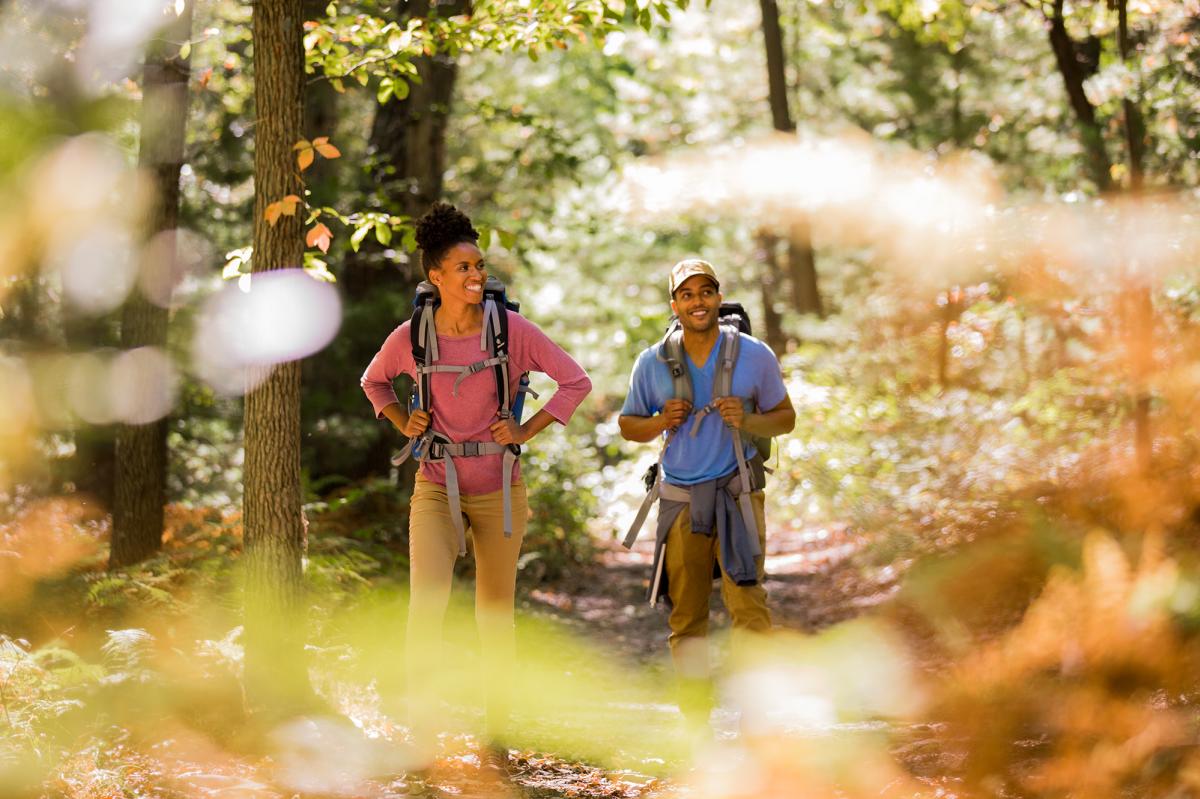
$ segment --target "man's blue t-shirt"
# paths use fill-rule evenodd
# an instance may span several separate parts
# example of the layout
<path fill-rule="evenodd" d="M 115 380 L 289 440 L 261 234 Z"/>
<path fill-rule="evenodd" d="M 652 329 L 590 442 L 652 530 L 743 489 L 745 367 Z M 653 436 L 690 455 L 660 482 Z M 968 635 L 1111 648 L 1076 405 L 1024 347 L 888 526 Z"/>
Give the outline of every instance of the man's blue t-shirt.
<path fill-rule="evenodd" d="M 714 411 L 704 417 L 694 438 L 689 435 L 694 419 L 694 413 L 683 422 L 668 448 L 663 461 L 664 479 L 674 485 L 691 485 L 718 478 L 736 469 L 737 461 L 730 432 L 718 412 Z M 739 354 L 733 371 L 732 395 L 752 399 L 754 403 L 746 410 L 762 412 L 777 406 L 787 395 L 778 360 L 766 344 L 742 333 Z M 620 415 L 649 417 L 657 414 L 674 395 L 672 378 L 666 362 L 658 358 L 661 343 L 641 353 L 632 371 L 631 386 Z M 718 365 L 719 339 L 702 368 L 698 368 L 685 353 L 693 387 L 693 411 L 702 408 L 711 401 L 713 384 Z M 753 456 L 753 444 L 744 436 L 747 457 Z"/>

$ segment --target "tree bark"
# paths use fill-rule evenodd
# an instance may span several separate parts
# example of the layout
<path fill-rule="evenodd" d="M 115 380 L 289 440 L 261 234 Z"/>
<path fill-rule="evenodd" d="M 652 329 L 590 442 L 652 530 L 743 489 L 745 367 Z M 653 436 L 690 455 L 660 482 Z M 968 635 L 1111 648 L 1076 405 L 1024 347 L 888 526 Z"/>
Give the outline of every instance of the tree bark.
<path fill-rule="evenodd" d="M 1052 15 L 1047 20 L 1050 43 L 1073 111 L 1077 120 L 1083 145 L 1087 155 L 1089 170 L 1098 189 L 1102 194 L 1112 189 L 1111 164 L 1103 138 L 1103 132 L 1096 118 L 1095 110 L 1084 90 L 1084 83 L 1089 75 L 1078 58 L 1079 46 L 1071 37 L 1066 28 L 1064 13 L 1064 0 L 1054 0 Z"/>
<path fill-rule="evenodd" d="M 1136 99 L 1126 96 L 1123 100 L 1124 129 L 1128 151 L 1130 175 L 1130 188 L 1134 193 L 1142 191 L 1144 181 L 1144 156 L 1146 128 Z M 1117 0 L 1118 20 L 1118 44 L 1120 56 L 1125 65 L 1129 66 L 1132 53 L 1128 27 L 1128 0 Z"/>
<path fill-rule="evenodd" d="M 780 271 L 778 265 L 777 252 L 778 238 L 768 233 L 763 232 L 758 235 L 759 259 L 763 266 L 761 281 L 761 302 L 763 309 L 763 320 L 765 340 L 777 354 L 786 347 L 786 340 L 782 328 L 780 315 L 774 305 L 778 292 L 778 278 Z"/>
<path fill-rule="evenodd" d="M 446 136 L 458 67 L 452 56 L 442 54 L 414 59 L 420 80 L 410 81 L 409 94 L 403 99 L 392 98 L 385 102 L 377 102 L 368 143 L 370 192 L 375 206 L 391 214 L 416 218 L 442 196 L 446 161 Z M 398 279 L 382 255 L 383 249 L 368 235 L 359 253 L 350 255 L 341 282 L 349 303 L 361 303 L 377 296 L 382 281 L 387 280 L 389 294 L 410 297 L 423 276 L 418 259 L 413 258 Z M 403 26 L 411 18 L 428 16 L 435 10 L 441 18 L 469 12 L 470 3 L 462 0 L 432 4 L 427 0 L 398 4 L 395 21 Z M 397 436 L 386 428 L 363 455 L 363 467 L 368 474 L 385 475 L 391 470 L 390 457 L 397 444 Z M 378 330 L 350 356 L 363 368 L 378 347 Z M 316 357 L 310 368 L 323 379 L 330 368 L 343 373 L 344 363 L 328 363 L 325 356 Z M 399 485 L 411 485 L 417 465 L 409 460 L 400 468 Z"/>
<path fill-rule="evenodd" d="M 245 587 L 245 678 L 248 704 L 254 709 L 279 708 L 309 697 L 310 692 L 303 650 L 302 577 L 301 562 L 305 541 L 301 510 L 300 437 L 300 364 L 294 361 L 273 366 L 267 378 L 246 395 L 244 419 L 245 464 L 244 471 Z M 288 194 L 304 194 L 292 147 L 301 137 L 303 120 L 304 68 L 302 0 L 258 0 L 252 14 L 257 124 L 255 130 L 255 188 L 253 274 L 301 265 L 305 246 L 301 215 L 281 217 L 273 227 L 262 217 L 268 204 Z"/>
<path fill-rule="evenodd" d="M 812 245 L 811 226 L 806 215 L 794 223 L 791 227 L 788 242 L 788 259 L 793 305 L 801 314 L 814 314 L 821 318 L 825 317 L 825 310 L 819 288 L 819 284 L 815 261 L 815 251 Z"/>
<path fill-rule="evenodd" d="M 795 133 L 796 126 L 789 109 L 783 40 L 777 0 L 760 0 L 761 15 L 767 66 L 768 94 L 774 130 L 785 133 Z M 801 216 L 791 227 L 787 240 L 788 273 L 790 278 L 793 304 L 800 313 L 813 313 L 824 316 L 811 237 L 811 226 L 806 216 Z"/>
<path fill-rule="evenodd" d="M 147 48 L 144 76 L 139 167 L 153 175 L 156 187 L 156 200 L 148 228 L 149 236 L 176 229 L 179 215 L 179 177 L 183 162 L 187 109 L 187 88 L 191 59 L 181 57 L 181 44 L 190 38 L 193 3 L 188 1 L 181 12 Z M 116 440 L 116 467 L 112 541 L 109 568 L 118 568 L 142 561 L 161 548 L 164 520 L 168 420 L 164 418 L 148 424 L 118 426 Z M 166 348 L 169 310 L 151 301 L 135 289 L 122 310 L 121 345 L 126 350 L 144 347 Z M 177 242 L 168 250 L 161 250 L 162 257 L 175 259 Z M 178 271 L 171 265 L 159 266 L 163 274 L 174 276 Z M 131 385 L 127 390 L 140 392 L 154 389 Z"/>
<path fill-rule="evenodd" d="M 1149 474 L 1153 458 L 1153 435 L 1151 415 L 1152 396 L 1148 386 L 1154 366 L 1155 315 L 1151 291 L 1144 279 L 1131 278 L 1128 288 L 1131 309 L 1126 319 L 1130 363 L 1135 365 L 1133 400 L 1134 438 L 1138 465 L 1143 474 Z M 1126 96 L 1122 102 L 1131 192 L 1138 195 L 1144 187 L 1144 163 L 1145 125 L 1135 98 Z M 1132 50 L 1129 36 L 1127 0 L 1117 0 L 1118 24 L 1118 49 L 1122 61 L 1129 67 Z"/>
<path fill-rule="evenodd" d="M 778 8 L 776 0 L 760 0 L 760 5 L 766 55 L 768 78 L 769 101 L 772 113 L 773 126 L 775 130 L 785 132 L 795 132 L 795 125 L 788 107 L 788 103 L 782 35 Z"/>

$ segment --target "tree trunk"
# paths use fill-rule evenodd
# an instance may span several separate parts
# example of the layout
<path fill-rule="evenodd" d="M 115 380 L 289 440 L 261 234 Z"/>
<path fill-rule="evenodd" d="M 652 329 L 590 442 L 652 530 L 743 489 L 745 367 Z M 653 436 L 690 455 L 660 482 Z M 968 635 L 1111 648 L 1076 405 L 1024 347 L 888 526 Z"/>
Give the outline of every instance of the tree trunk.
<path fill-rule="evenodd" d="M 1048 18 L 1048 32 L 1050 41 L 1067 94 L 1078 123 L 1082 140 L 1088 159 L 1089 169 L 1100 193 L 1106 192 L 1112 188 L 1111 164 L 1103 138 L 1103 132 L 1096 118 L 1095 110 L 1084 90 L 1084 83 L 1088 75 L 1078 57 L 1079 48 L 1066 29 L 1063 7 L 1064 0 L 1054 0 L 1052 16 Z"/>
<path fill-rule="evenodd" d="M 776 0 L 760 0 L 761 13 L 767 64 L 769 97 L 774 130 L 785 132 L 795 132 L 795 125 L 789 111 L 788 104 L 782 35 Z"/>
<path fill-rule="evenodd" d="M 787 344 L 782 328 L 780 315 L 773 304 L 778 294 L 779 272 L 777 250 L 778 239 L 772 235 L 764 232 L 758 235 L 759 250 L 759 260 L 763 267 L 761 278 L 761 302 L 763 309 L 763 320 L 765 340 L 776 353 L 781 353 Z"/>
<path fill-rule="evenodd" d="M 1143 187 L 1144 175 L 1145 125 L 1135 98 L 1126 96 L 1123 100 L 1124 129 L 1128 151 L 1131 191 L 1140 192 Z M 1128 68 L 1132 52 L 1128 28 L 1128 0 L 1117 0 L 1118 20 L 1118 46 L 1121 59 Z"/>
<path fill-rule="evenodd" d="M 1153 436 L 1151 424 L 1151 395 L 1148 386 L 1154 366 L 1155 315 L 1151 291 L 1144 278 L 1131 280 L 1128 288 L 1132 310 L 1125 323 L 1133 328 L 1128 331 L 1131 349 L 1128 356 L 1135 367 L 1133 399 L 1135 448 L 1138 464 L 1143 474 L 1148 474 L 1152 465 Z M 1127 146 L 1131 193 L 1140 193 L 1144 185 L 1144 163 L 1145 127 L 1136 99 L 1127 96 L 1122 101 L 1124 128 Z M 1121 59 L 1128 67 L 1132 50 L 1129 38 L 1127 0 L 1117 0 L 1118 22 L 1118 48 Z"/>
<path fill-rule="evenodd" d="M 785 133 L 795 133 L 796 126 L 789 109 L 782 30 L 776 0 L 760 0 L 761 15 L 767 66 L 768 94 L 774 130 Z M 811 238 L 811 226 L 806 216 L 801 216 L 791 227 L 788 238 L 788 273 L 790 278 L 793 303 L 800 313 L 813 313 L 824 316 Z"/>
<path fill-rule="evenodd" d="M 415 218 L 442 196 L 446 156 L 446 133 L 458 66 L 451 56 L 439 54 L 413 60 L 420 79 L 411 81 L 407 97 L 377 103 L 369 141 L 369 151 L 373 157 L 370 167 L 370 177 L 381 208 L 395 214 Z M 378 270 L 362 267 L 365 258 L 358 258 L 352 268 L 347 270 L 346 289 L 351 296 L 362 296 L 375 289 L 379 275 Z M 395 21 L 402 25 L 412 18 L 429 16 L 431 9 L 428 0 L 404 4 Z M 448 17 L 469 11 L 469 3 L 463 0 L 439 1 L 435 4 L 438 16 Z M 423 277 L 419 264 L 414 259 L 407 274 L 412 290 Z M 375 254 L 369 236 L 362 251 L 367 258 Z"/>
<path fill-rule="evenodd" d="M 179 177 L 183 162 L 190 59 L 181 57 L 181 44 L 190 38 L 193 3 L 187 1 L 182 12 L 147 48 L 144 78 L 139 166 L 154 176 L 157 197 L 148 228 L 149 236 L 176 229 L 179 213 Z M 110 570 L 142 561 L 161 549 L 165 503 L 167 418 L 146 424 L 118 426 L 116 441 L 116 473 Z M 122 311 L 121 344 L 126 351 L 145 346 L 165 349 L 167 341 L 168 308 L 148 300 L 142 292 L 134 290 Z M 165 258 L 176 258 L 176 243 L 168 250 L 160 251 Z M 152 387 L 130 386 L 127 390 L 141 392 L 155 391 Z M 164 275 L 178 274 L 172 265 L 160 267 Z M 168 297 L 156 297 L 160 303 Z"/>
<path fill-rule="evenodd" d="M 76 423 L 73 433 L 74 453 L 64 467 L 63 481 L 72 485 L 84 503 L 94 501 L 104 513 L 111 509 L 114 495 L 115 431 L 113 424 L 92 424 L 81 420 Z M 67 306 L 63 308 L 63 336 L 67 349 L 74 353 L 85 353 L 114 348 L 117 342 L 114 314 L 106 313 L 96 317 Z"/>
<path fill-rule="evenodd" d="M 388 213 L 416 218 L 442 196 L 446 158 L 446 136 L 458 67 L 452 56 L 442 54 L 413 60 L 420 78 L 410 82 L 409 94 L 403 99 L 394 98 L 376 105 L 368 147 L 371 158 L 369 174 L 377 206 Z M 369 235 L 358 253 L 350 256 L 341 282 L 349 302 L 361 302 L 378 293 L 381 279 L 388 280 L 388 290 L 410 298 L 423 276 L 418 259 L 413 258 L 399 280 L 382 258 L 382 250 Z M 397 435 L 386 429 L 364 454 L 365 468 L 370 474 L 385 475 L 391 470 L 390 457 L 397 443 Z M 430 16 L 431 4 L 428 0 L 399 4 L 395 21 L 404 26 L 410 18 Z M 438 1 L 434 7 L 441 18 L 468 12 L 471 5 L 464 0 Z M 373 338 L 365 342 L 361 353 L 355 355 L 363 368 L 377 349 L 379 331 L 373 331 Z M 409 460 L 400 468 L 399 485 L 411 485 L 418 465 Z M 314 366 L 318 370 L 327 367 L 320 359 Z M 334 366 L 342 372 L 343 363 Z"/>
<path fill-rule="evenodd" d="M 254 709 L 279 708 L 310 695 L 303 649 L 301 562 L 305 540 L 301 516 L 300 451 L 300 364 L 294 361 L 274 366 L 266 379 L 246 395 L 244 419 L 244 511 L 246 588 L 245 643 L 245 677 L 248 704 Z M 252 12 L 256 109 L 253 273 L 301 265 L 305 246 L 301 215 L 282 216 L 273 227 L 262 218 L 268 204 L 288 194 L 304 194 L 292 147 L 302 133 L 304 83 L 301 0 L 258 0 Z"/>
<path fill-rule="evenodd" d="M 814 314 L 824 319 L 825 312 L 819 286 L 815 262 L 815 252 L 812 245 L 811 228 L 807 216 L 791 225 L 788 243 L 788 261 L 794 307 L 802 314 Z"/>
<path fill-rule="evenodd" d="M 937 362 L 938 366 L 938 384 L 943 390 L 951 385 L 950 372 L 950 363 L 951 349 L 949 335 L 949 331 L 961 315 L 963 309 L 960 290 L 956 287 L 944 292 L 938 300 L 944 300 L 941 304 L 941 310 L 939 322 L 939 342 Z"/>

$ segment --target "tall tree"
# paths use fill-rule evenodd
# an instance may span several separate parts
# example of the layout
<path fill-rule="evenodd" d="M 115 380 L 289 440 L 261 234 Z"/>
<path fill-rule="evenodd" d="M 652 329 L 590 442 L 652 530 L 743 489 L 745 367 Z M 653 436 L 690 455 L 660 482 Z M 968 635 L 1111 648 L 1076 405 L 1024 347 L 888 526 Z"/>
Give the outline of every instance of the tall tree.
<path fill-rule="evenodd" d="M 1130 278 L 1126 287 L 1124 322 L 1128 360 L 1133 366 L 1133 394 L 1135 451 L 1142 473 L 1148 474 L 1152 464 L 1153 436 L 1151 424 L 1151 394 L 1148 384 L 1155 367 L 1155 314 L 1151 290 L 1144 280 L 1138 281 Z M 1144 185 L 1145 124 L 1135 94 L 1131 90 L 1122 100 L 1123 123 L 1130 180 L 1128 189 L 1135 194 L 1141 193 Z M 1130 68 L 1133 51 L 1129 30 L 1128 0 L 1115 0 L 1118 17 L 1117 36 L 1118 52 L 1122 62 Z M 1126 267 L 1133 272 L 1133 264 Z"/>
<path fill-rule="evenodd" d="M 305 543 L 301 512 L 300 429 L 300 364 L 294 360 L 271 367 L 264 380 L 245 396 L 244 514 L 246 578 L 245 673 L 248 702 L 252 708 L 276 706 L 309 693 L 303 650 L 301 561 Z M 280 217 L 275 225 L 265 222 L 266 206 L 286 196 L 303 194 L 301 179 L 293 155 L 293 145 L 302 137 L 304 85 L 303 0 L 258 0 L 252 16 L 256 115 L 255 132 L 253 274 L 302 265 L 305 244 L 300 215 Z"/>
<path fill-rule="evenodd" d="M 789 109 L 782 30 L 777 0 L 760 0 L 760 5 L 768 75 L 768 95 L 774 130 L 794 134 L 796 127 Z M 806 218 L 799 218 L 789 226 L 787 256 L 793 304 L 800 313 L 814 313 L 823 317 L 824 312 L 820 294 L 811 234 L 811 226 Z"/>
<path fill-rule="evenodd" d="M 377 93 L 369 137 L 364 189 L 370 209 L 401 217 L 415 218 L 442 196 L 446 161 L 446 134 L 458 70 L 455 56 L 446 51 L 412 58 L 417 77 L 406 83 L 403 97 L 392 91 Z M 422 276 L 416 260 L 398 274 L 385 254 L 389 247 L 368 236 L 357 252 L 349 253 L 339 279 L 351 307 L 339 343 L 305 363 L 305 379 L 323 385 L 341 387 L 328 393 L 341 398 L 343 406 L 362 402 L 356 385 L 345 378 L 347 361 L 364 368 L 378 347 L 381 336 L 401 321 L 394 316 L 398 309 L 407 308 L 412 293 Z M 356 464 L 341 463 L 341 474 L 353 477 L 388 474 L 391 454 L 400 439 L 384 426 L 362 452 Z M 465 0 L 432 3 L 423 1 L 398 4 L 390 21 L 404 28 L 413 20 L 444 19 L 464 13 L 470 6 Z M 398 484 L 409 486 L 417 464 L 409 462 L 403 465 Z M 319 114 L 310 114 L 312 135 L 331 133 L 329 127 L 319 128 Z M 310 101 L 314 91 L 329 84 L 320 80 L 310 87 Z M 330 101 L 327 91 L 321 96 Z"/>
<path fill-rule="evenodd" d="M 761 303 L 763 307 L 763 334 L 767 343 L 777 352 L 781 352 L 786 344 L 786 337 L 783 332 L 780 315 L 775 305 L 775 300 L 779 293 L 778 238 L 770 232 L 760 231 L 757 236 L 758 251 L 757 255 L 764 268 L 761 282 Z"/>
<path fill-rule="evenodd" d="M 183 45 L 190 39 L 193 3 L 187 0 L 172 21 L 149 43 L 145 58 L 139 166 L 153 177 L 157 194 L 147 232 L 150 237 L 176 230 L 179 216 L 179 181 L 184 155 L 190 48 Z M 116 436 L 116 463 L 112 541 L 109 568 L 116 568 L 139 562 L 160 549 L 164 524 L 167 418 L 148 423 L 119 425 Z M 122 310 L 121 346 L 128 351 L 139 347 L 166 347 L 168 312 L 165 302 L 171 277 L 176 273 L 173 263 L 149 265 L 161 279 L 160 293 L 151 302 L 142 291 L 133 291 Z M 154 248 L 153 255 L 172 262 L 177 256 L 177 242 L 169 238 L 169 245 Z M 126 390 L 138 392 L 154 391 L 152 387 L 134 385 Z M 148 375 L 146 379 L 162 379 L 162 375 Z"/>
<path fill-rule="evenodd" d="M 1089 172 L 1099 191 L 1106 192 L 1112 188 L 1111 162 L 1103 136 L 1103 130 L 1097 118 L 1095 107 L 1087 96 L 1084 87 L 1085 82 L 1098 69 L 1100 61 L 1100 42 L 1095 37 L 1079 42 L 1071 36 L 1066 23 L 1064 0 L 1053 0 L 1048 7 L 1041 6 L 1046 19 L 1048 36 L 1070 105 L 1076 118 L 1081 140 L 1087 157 Z"/>

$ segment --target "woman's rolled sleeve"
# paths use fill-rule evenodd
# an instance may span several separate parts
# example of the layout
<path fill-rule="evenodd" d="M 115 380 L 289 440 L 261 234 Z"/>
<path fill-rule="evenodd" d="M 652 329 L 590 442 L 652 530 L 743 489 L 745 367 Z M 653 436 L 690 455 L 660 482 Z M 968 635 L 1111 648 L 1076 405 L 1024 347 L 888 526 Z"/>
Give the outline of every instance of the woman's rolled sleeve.
<path fill-rule="evenodd" d="M 390 334 L 361 377 L 360 384 L 367 398 L 371 403 L 377 417 L 383 420 L 383 409 L 392 403 L 399 403 L 392 381 L 401 374 L 412 374 L 414 370 L 407 321 Z"/>
<path fill-rule="evenodd" d="M 568 354 L 534 324 L 525 318 L 512 314 L 510 318 L 510 325 L 520 331 L 521 335 L 512 337 L 522 371 L 536 371 L 544 373 L 557 384 L 555 392 L 543 406 L 544 410 L 561 424 L 566 425 L 575 411 L 591 390 L 593 384 L 584 369 Z"/>

